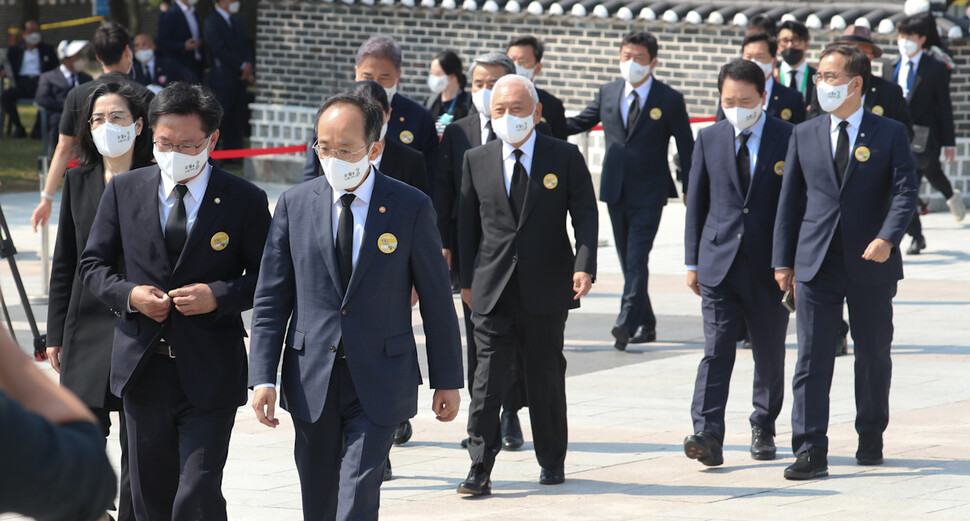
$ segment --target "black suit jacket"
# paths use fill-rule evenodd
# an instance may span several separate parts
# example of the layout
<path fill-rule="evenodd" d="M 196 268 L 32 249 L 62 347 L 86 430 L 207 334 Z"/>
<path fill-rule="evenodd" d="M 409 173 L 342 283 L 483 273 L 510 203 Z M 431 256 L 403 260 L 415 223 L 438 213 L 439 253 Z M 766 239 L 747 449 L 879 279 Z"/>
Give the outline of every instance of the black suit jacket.
<path fill-rule="evenodd" d="M 797 124 L 803 122 L 806 118 L 806 109 L 802 95 L 796 90 L 784 86 L 775 80 L 773 83 L 765 112 L 774 117 L 793 124 Z M 725 117 L 722 108 L 718 102 L 718 109 L 716 117 L 716 121 L 722 121 Z"/>
<path fill-rule="evenodd" d="M 390 140 L 385 140 L 385 145 L 379 168 L 382 173 L 418 189 L 430 196 L 430 189 L 424 162 L 424 157 L 420 152 Z M 305 182 L 320 176 L 321 168 L 318 157 L 312 149 L 308 147 L 307 158 L 304 165 L 303 180 Z M 312 141 L 316 140 L 315 134 Z"/>
<path fill-rule="evenodd" d="M 54 47 L 44 42 L 40 42 L 37 46 L 39 50 L 41 74 L 56 68 L 60 65 Z M 16 45 L 7 49 L 7 60 L 10 64 L 16 81 L 20 79 L 20 70 L 23 60 L 23 56 L 26 51 L 26 44 L 21 41 Z"/>
<path fill-rule="evenodd" d="M 204 65 L 203 45 L 198 49 L 203 58 L 197 61 L 195 57 L 195 51 L 185 51 L 185 42 L 192 37 L 192 33 L 182 9 L 172 1 L 171 7 L 159 17 L 156 41 L 160 54 L 172 59 L 201 79 Z M 200 32 L 200 39 L 209 37 L 203 34 L 204 29 L 203 24 L 194 13 Z"/>
<path fill-rule="evenodd" d="M 184 67 L 174 60 L 160 56 L 155 56 L 152 68 L 152 73 L 151 77 L 146 76 L 144 70 L 144 65 L 138 61 L 134 63 L 131 70 L 131 76 L 134 81 L 146 86 L 151 84 L 155 84 L 164 87 L 170 83 L 178 81 L 186 81 L 192 83 L 198 83 L 199 79 L 194 73 Z"/>
<path fill-rule="evenodd" d="M 566 140 L 569 134 L 567 128 L 564 105 L 559 99 L 547 91 L 542 89 L 536 89 L 542 108 L 542 121 L 548 124 L 550 128 L 552 136 L 562 140 Z"/>
<path fill-rule="evenodd" d="M 628 136 L 625 121 L 621 118 L 620 104 L 623 100 L 626 81 L 621 79 L 602 85 L 593 100 L 579 115 L 566 119 L 569 134 L 587 131 L 602 121 L 606 142 L 601 177 L 600 200 L 614 205 L 622 199 L 633 207 L 659 207 L 666 204 L 672 184 L 667 157 L 669 140 L 672 136 L 676 142 L 682 174 L 683 188 L 687 190 L 693 144 L 693 135 L 682 94 L 655 78 L 632 133 Z"/>
<path fill-rule="evenodd" d="M 955 135 L 952 104 L 950 94 L 950 73 L 946 66 L 927 52 L 923 52 L 916 71 L 908 100 L 913 125 L 929 127 L 929 135 L 926 147 L 927 153 L 938 154 L 940 147 L 955 146 Z M 895 84 L 900 62 L 898 56 L 884 68 L 884 78 Z"/>
<path fill-rule="evenodd" d="M 40 106 L 45 108 L 50 112 L 62 112 L 65 100 L 72 87 L 68 83 L 66 79 L 59 68 L 41 74 L 35 98 L 35 102 Z M 86 72 L 76 73 L 77 84 L 80 85 L 92 81 L 93 78 Z"/>
<path fill-rule="evenodd" d="M 270 221 L 266 193 L 250 183 L 213 165 L 211 176 L 196 219 L 177 264 L 173 267 L 169 262 L 158 211 L 158 189 L 161 174 L 157 166 L 139 169 L 116 177 L 107 186 L 93 224 L 87 245 L 81 257 L 80 268 L 85 285 L 118 316 L 112 356 L 111 391 L 121 397 L 137 379 L 144 362 L 152 356 L 150 348 L 162 337 L 174 348 L 180 381 L 190 403 L 200 409 L 235 407 L 246 403 L 247 362 L 243 338 L 247 335 L 240 315 L 252 306 L 260 260 Z M 210 313 L 187 317 L 172 309 L 164 327 L 140 313 L 127 313 L 129 295 L 136 285 L 152 285 L 166 292 L 193 283 L 208 283 L 217 301 L 217 309 Z M 219 232 L 228 235 L 228 244 L 219 250 L 213 239 Z"/>
<path fill-rule="evenodd" d="M 461 191 L 459 234 L 461 258 L 461 287 L 471 289 L 471 311 L 486 315 L 493 310 L 513 273 L 518 273 L 521 302 L 528 312 L 536 314 L 555 313 L 579 306 L 579 301 L 574 299 L 573 278 L 574 272 L 587 272 L 595 278 L 598 228 L 598 211 L 590 174 L 583 157 L 575 145 L 537 133 L 527 192 L 519 221 L 514 218 L 504 182 L 503 143 L 499 139 L 465 153 Z M 575 241 L 575 255 L 566 230 L 567 212 L 573 223 Z"/>
<path fill-rule="evenodd" d="M 462 89 L 458 93 L 454 102 L 454 106 L 451 113 L 453 117 L 452 121 L 455 121 L 468 115 L 470 110 L 473 105 L 470 93 Z M 431 113 L 432 117 L 436 122 L 442 113 L 446 113 L 447 109 L 451 107 L 452 102 L 441 103 L 440 93 L 433 93 L 426 99 L 424 107 Z"/>
<path fill-rule="evenodd" d="M 230 15 L 231 25 L 217 12 L 213 12 L 207 19 L 205 23 L 205 36 L 211 59 L 211 65 L 208 80 L 213 89 L 232 88 L 243 84 L 239 77 L 242 65 L 245 61 L 251 64 L 254 62 L 251 48 L 246 37 L 241 20 L 235 15 Z"/>
<path fill-rule="evenodd" d="M 912 120 L 908 105 L 902 94 L 902 90 L 898 85 L 877 76 L 871 76 L 869 92 L 865 95 L 864 104 L 865 108 L 871 113 L 901 122 L 906 126 L 911 137 L 913 133 Z M 814 99 L 809 110 L 809 119 L 826 114 L 820 107 L 817 99 Z"/>

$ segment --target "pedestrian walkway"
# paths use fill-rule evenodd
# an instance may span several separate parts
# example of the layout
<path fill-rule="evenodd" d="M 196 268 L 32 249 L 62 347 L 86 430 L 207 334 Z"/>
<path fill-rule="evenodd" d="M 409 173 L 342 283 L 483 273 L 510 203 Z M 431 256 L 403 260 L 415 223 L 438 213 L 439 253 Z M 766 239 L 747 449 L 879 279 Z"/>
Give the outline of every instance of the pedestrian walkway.
<path fill-rule="evenodd" d="M 667 206 L 651 258 L 651 296 L 658 314 L 658 342 L 614 351 L 610 332 L 623 282 L 613 247 L 600 247 L 600 270 L 592 293 L 570 317 L 566 327 L 567 388 L 570 441 L 565 485 L 539 486 L 526 409 L 521 416 L 527 442 L 521 451 L 500 453 L 492 475 L 493 495 L 482 498 L 458 497 L 454 488 L 468 474 L 469 458 L 458 442 L 463 438 L 468 400 L 464 390 L 460 419 L 444 425 L 430 412 L 431 390 L 422 389 L 412 441 L 391 451 L 395 479 L 383 485 L 381 520 L 499 520 L 503 521 L 586 520 L 950 520 L 970 520 L 970 460 L 963 451 L 970 435 L 970 225 L 954 223 L 949 214 L 933 213 L 922 220 L 929 247 L 923 255 L 905 258 L 906 279 L 900 283 L 895 305 L 894 369 L 889 430 L 885 434 L 885 465 L 865 468 L 855 464 L 853 361 L 851 355 L 837 360 L 832 392 L 829 460 L 831 477 L 799 483 L 782 479 L 783 468 L 793 462 L 790 446 L 790 396 L 778 421 L 779 460 L 757 463 L 747 454 L 753 361 L 747 351 L 738 356 L 728 408 L 724 466 L 709 469 L 684 457 L 681 442 L 691 430 L 689 407 L 702 344 L 700 301 L 683 283 L 683 204 Z M 294 466 L 292 421 L 284 411 L 279 414 L 281 424 L 275 431 L 260 425 L 247 405 L 237 415 L 224 485 L 231 521 L 301 520 L 299 480 Z M 26 224 L 37 195 L 0 195 L 16 245 L 29 294 L 40 291 L 38 240 Z M 789 328 L 786 382 L 791 382 L 796 344 L 793 325 Z M 5 266 L 0 273 L 8 306 L 16 303 L 15 293 Z M 13 309 L 20 344 L 29 344 L 21 309 Z M 601 208 L 601 238 L 609 238 L 609 220 Z M 420 353 L 423 339 L 419 312 L 413 313 Z M 114 434 L 108 450 L 117 465 L 117 440 Z M 284 187 L 266 186 L 273 201 Z M 43 323 L 47 308 L 38 305 L 34 311 Z"/>

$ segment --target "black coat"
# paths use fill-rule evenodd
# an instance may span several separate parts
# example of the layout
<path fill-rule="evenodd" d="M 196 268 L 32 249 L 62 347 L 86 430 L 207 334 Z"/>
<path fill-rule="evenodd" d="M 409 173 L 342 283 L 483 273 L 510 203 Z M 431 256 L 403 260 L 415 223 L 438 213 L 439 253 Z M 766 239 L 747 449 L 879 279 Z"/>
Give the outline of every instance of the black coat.
<path fill-rule="evenodd" d="M 62 112 L 65 100 L 72 87 L 68 83 L 66 79 L 59 68 L 47 72 L 41 75 L 35 97 L 35 102 L 40 106 L 45 108 L 50 112 Z M 89 74 L 82 72 L 76 74 L 77 85 L 80 85 L 94 80 Z"/>
<path fill-rule="evenodd" d="M 40 42 L 37 46 L 39 50 L 41 74 L 56 68 L 60 65 L 54 47 L 44 42 Z M 10 64 L 16 80 L 20 78 L 20 70 L 26 49 L 26 45 L 23 41 L 7 50 L 7 60 Z"/>
<path fill-rule="evenodd" d="M 536 88 L 539 100 L 542 105 L 542 121 L 549 125 L 552 136 L 565 141 L 568 137 L 564 105 L 559 99 L 547 91 L 542 89 Z"/>
<path fill-rule="evenodd" d="M 952 103 L 950 95 L 950 72 L 944 64 L 925 51 L 920 59 L 908 98 L 909 110 L 913 125 L 929 127 L 929 135 L 926 147 L 927 153 L 938 153 L 939 147 L 955 146 L 955 134 Z M 899 59 L 897 58 L 884 67 L 884 78 L 895 84 L 895 78 L 898 73 Z"/>
<path fill-rule="evenodd" d="M 155 56 L 153 64 L 152 75 L 151 79 L 145 75 L 143 63 L 137 62 L 134 63 L 131 70 L 131 76 L 133 80 L 145 86 L 155 84 L 164 87 L 170 83 L 177 81 L 186 81 L 192 83 L 199 83 L 199 78 L 192 72 L 173 60 L 159 56 Z"/>

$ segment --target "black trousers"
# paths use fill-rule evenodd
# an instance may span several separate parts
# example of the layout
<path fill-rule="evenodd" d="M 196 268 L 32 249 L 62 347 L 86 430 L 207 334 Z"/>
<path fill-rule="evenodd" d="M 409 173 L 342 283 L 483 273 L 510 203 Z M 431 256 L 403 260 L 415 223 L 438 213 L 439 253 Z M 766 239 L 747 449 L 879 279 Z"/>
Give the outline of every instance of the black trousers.
<path fill-rule="evenodd" d="M 120 468 L 120 499 L 117 509 L 117 521 L 135 521 L 132 502 L 130 478 L 127 422 L 123 411 L 119 415 L 119 440 L 121 449 Z M 111 426 L 110 413 L 115 408 L 103 407 L 90 409 L 98 420 L 106 439 L 109 435 Z M 112 396 L 116 401 L 118 398 Z"/>
<path fill-rule="evenodd" d="M 620 312 L 616 320 L 616 325 L 627 330 L 632 337 L 641 326 L 645 331 L 656 330 L 656 318 L 648 292 L 649 272 L 649 257 L 660 223 L 663 207 L 651 207 L 645 208 L 633 206 L 624 200 L 607 206 L 613 228 L 616 247 L 624 277 L 624 285 Z"/>
<path fill-rule="evenodd" d="M 517 273 L 513 275 L 491 314 L 473 316 L 478 363 L 475 375 L 467 429 L 470 438 L 468 449 L 473 465 L 483 465 L 485 469 L 490 470 L 501 447 L 500 409 L 509 385 L 510 369 L 517 358 L 522 369 L 522 380 L 528 399 L 535 450 L 538 461 L 543 468 L 556 468 L 564 463 L 568 437 L 566 413 L 565 378 L 566 361 L 563 355 L 564 329 L 568 311 L 534 315 L 522 307 Z"/>
<path fill-rule="evenodd" d="M 231 432 L 237 407 L 201 411 L 190 404 L 181 386 L 175 360 L 156 354 L 148 361 L 142 374 L 123 398 L 129 437 L 129 460 L 133 504 L 138 521 L 227 521 L 226 502 L 221 491 L 223 471 L 227 458 Z"/>
<path fill-rule="evenodd" d="M 220 127 L 220 149 L 239 149 L 243 147 L 243 140 L 248 122 L 248 113 L 247 92 L 245 83 L 238 81 L 230 87 L 214 88 L 215 94 L 217 99 L 223 107 L 224 112 Z"/>
<path fill-rule="evenodd" d="M 4 91 L 0 97 L 0 102 L 8 117 L 15 127 L 23 127 L 17 108 L 17 100 L 24 98 L 34 99 L 39 82 L 39 77 L 18 77 L 16 85 Z"/>
<path fill-rule="evenodd" d="M 952 186 L 949 180 L 943 172 L 940 158 L 941 148 L 937 147 L 920 154 L 916 154 L 916 158 L 918 182 L 921 182 L 924 177 L 929 181 L 930 185 L 942 194 L 948 201 L 954 194 Z M 922 230 L 919 212 L 915 212 L 907 229 L 906 233 L 915 238 L 922 236 Z"/>

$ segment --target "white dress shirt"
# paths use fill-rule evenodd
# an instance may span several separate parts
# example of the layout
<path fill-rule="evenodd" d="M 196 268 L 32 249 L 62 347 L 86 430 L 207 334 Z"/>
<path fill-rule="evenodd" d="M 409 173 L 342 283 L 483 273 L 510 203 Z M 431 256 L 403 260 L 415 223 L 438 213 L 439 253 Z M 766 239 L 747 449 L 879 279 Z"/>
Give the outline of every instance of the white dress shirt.
<path fill-rule="evenodd" d="M 490 118 L 479 112 L 480 124 L 481 144 L 486 144 L 487 140 L 490 135 L 491 130 L 485 126 L 490 122 Z"/>
<path fill-rule="evenodd" d="M 201 173 L 185 184 L 188 190 L 183 199 L 186 212 L 187 222 L 186 234 L 189 236 L 196 220 L 211 174 L 211 164 L 207 163 Z M 158 205 L 161 228 L 164 234 L 169 216 L 177 201 L 174 180 L 162 174 L 158 192 L 159 203 Z"/>
<path fill-rule="evenodd" d="M 903 91 L 903 97 L 909 97 L 909 85 L 907 80 L 909 73 L 909 67 L 911 67 L 914 75 L 918 69 L 919 63 L 924 51 L 921 51 L 911 58 L 906 56 L 902 56 L 899 71 L 897 78 L 897 83 Z"/>
<path fill-rule="evenodd" d="M 507 143 L 503 142 L 503 159 L 504 181 L 507 196 L 510 192 L 511 182 L 514 171 L 515 158 L 514 151 L 515 149 Z M 523 152 L 520 162 L 524 168 L 527 176 L 531 173 L 531 165 L 534 155 L 534 150 L 536 138 L 536 132 L 534 128 L 529 137 L 518 149 Z"/>
<path fill-rule="evenodd" d="M 851 152 L 854 148 L 859 129 L 865 108 L 861 107 L 846 119 L 849 123 L 846 129 L 848 135 L 850 156 L 851 158 Z M 839 132 L 839 124 L 842 120 L 830 114 L 830 134 L 832 157 L 835 158 Z"/>
<path fill-rule="evenodd" d="M 623 124 L 626 125 L 630 107 L 633 99 L 632 94 L 635 89 L 639 97 L 639 106 L 641 114 L 652 85 L 653 78 L 652 74 L 644 83 L 634 89 L 630 82 L 625 82 L 623 101 L 620 104 L 620 111 Z"/>
<path fill-rule="evenodd" d="M 767 110 L 772 94 L 772 88 L 775 82 L 773 76 L 769 76 L 765 82 L 765 94 L 763 106 L 763 110 Z"/>
<path fill-rule="evenodd" d="M 41 73 L 41 68 L 39 48 L 35 48 L 33 49 L 25 49 L 23 56 L 19 73 L 20 76 L 39 76 Z"/>
<path fill-rule="evenodd" d="M 61 64 L 59 67 L 59 70 L 64 77 L 66 81 L 69 86 L 73 86 L 72 82 L 75 77 L 74 72 L 67 68 L 65 65 Z"/>
<path fill-rule="evenodd" d="M 791 75 L 795 74 L 795 89 L 804 94 L 802 87 L 804 85 L 811 81 L 811 78 L 805 79 L 805 76 L 808 71 L 808 65 L 807 61 L 803 61 L 798 67 L 793 68 L 785 62 L 783 60 L 780 66 L 781 75 L 780 79 L 785 86 L 791 86 Z"/>
<path fill-rule="evenodd" d="M 198 23 L 195 17 L 194 7 L 188 5 L 181 0 L 175 2 L 183 12 L 193 38 L 199 41 L 200 37 L 200 31 Z M 201 60 L 201 54 L 198 48 L 194 51 L 195 59 L 197 60 Z"/>

